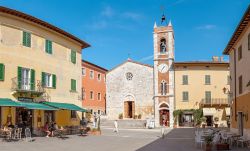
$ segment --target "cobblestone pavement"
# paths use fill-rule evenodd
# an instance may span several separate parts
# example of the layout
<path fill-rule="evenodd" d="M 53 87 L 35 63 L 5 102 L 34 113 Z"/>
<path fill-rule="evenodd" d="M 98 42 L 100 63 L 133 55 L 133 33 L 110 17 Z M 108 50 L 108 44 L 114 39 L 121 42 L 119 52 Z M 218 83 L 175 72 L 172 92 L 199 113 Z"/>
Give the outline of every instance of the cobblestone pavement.
<path fill-rule="evenodd" d="M 102 130 L 102 136 L 88 136 L 84 137 L 82 136 L 72 135 L 68 136 L 68 138 L 63 140 L 58 138 L 52 138 L 38 137 L 32 142 L 19 141 L 17 142 L 0 142 L 0 151 L 86 151 L 136 151 L 134 150 L 141 151 L 198 151 L 202 149 L 195 149 L 193 134 L 194 134 L 194 129 L 188 128 L 190 129 L 172 129 L 174 130 L 167 129 L 165 139 L 161 138 L 160 129 L 154 129 L 150 130 L 144 129 L 121 129 L 118 134 L 114 133 L 111 128 L 106 128 Z M 243 150 L 238 151 L 244 151 L 248 149 Z"/>

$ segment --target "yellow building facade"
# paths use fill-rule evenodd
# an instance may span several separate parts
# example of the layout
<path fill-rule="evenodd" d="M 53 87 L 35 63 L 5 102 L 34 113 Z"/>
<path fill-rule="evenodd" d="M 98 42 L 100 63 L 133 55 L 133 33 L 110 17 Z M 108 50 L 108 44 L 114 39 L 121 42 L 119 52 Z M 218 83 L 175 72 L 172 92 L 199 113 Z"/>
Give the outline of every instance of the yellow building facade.
<path fill-rule="evenodd" d="M 230 61 L 230 75 L 232 80 L 230 87 L 231 91 L 228 92 L 232 95 L 231 102 L 232 100 L 232 121 L 231 130 L 238 133 L 242 135 L 248 134 L 248 138 L 250 138 L 250 81 L 250 72 L 249 68 L 250 60 L 250 6 L 249 6 L 242 18 L 230 40 L 223 53 L 226 55 L 229 55 Z"/>
<path fill-rule="evenodd" d="M 19 102 L 50 102 L 69 103 L 81 107 L 81 90 L 82 86 L 81 77 L 81 53 L 83 48 L 89 47 L 89 44 L 66 32 L 50 24 L 18 11 L 9 9 L 4 7 L 0 7 L 0 91 L 0 107 L 1 105 L 1 99 L 7 98 Z M 77 111 L 69 110 L 63 108 L 44 109 L 30 109 L 20 107 L 2 106 L 0 113 L 0 124 L 3 125 L 9 121 L 15 124 L 23 120 L 30 124 L 33 130 L 35 130 L 45 124 L 45 122 L 51 122 L 53 119 L 57 124 L 62 126 L 79 125 L 81 117 L 81 113 Z M 26 116 L 26 120 L 23 116 Z"/>
<path fill-rule="evenodd" d="M 225 62 L 218 57 L 214 57 L 213 61 L 203 62 L 176 62 L 174 66 L 175 66 L 175 110 L 182 110 L 183 112 L 178 121 L 180 126 L 193 126 L 194 119 L 193 110 L 202 109 L 204 115 L 207 119 L 207 126 L 213 126 L 215 117 L 219 117 L 218 125 L 222 127 L 227 127 L 227 116 L 230 116 L 230 105 L 228 95 L 223 92 L 223 88 L 229 88 L 229 83 L 228 79 L 229 75 L 229 63 Z"/>

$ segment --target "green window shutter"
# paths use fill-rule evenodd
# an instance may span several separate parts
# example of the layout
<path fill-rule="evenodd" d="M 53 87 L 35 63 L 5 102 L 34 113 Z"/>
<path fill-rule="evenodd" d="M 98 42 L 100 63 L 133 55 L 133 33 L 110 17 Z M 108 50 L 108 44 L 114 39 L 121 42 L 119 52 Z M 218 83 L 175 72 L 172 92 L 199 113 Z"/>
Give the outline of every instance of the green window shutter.
<path fill-rule="evenodd" d="M 18 77 L 17 76 L 17 81 L 18 89 L 21 89 L 22 81 L 22 67 L 18 67 L 17 75 Z"/>
<path fill-rule="evenodd" d="M 32 68 L 31 70 L 31 74 L 30 85 L 31 90 L 35 90 L 35 72 Z"/>
<path fill-rule="evenodd" d="M 72 79 L 71 80 L 71 89 L 72 91 L 76 91 L 76 80 Z"/>
<path fill-rule="evenodd" d="M 76 62 L 76 51 L 72 50 L 71 51 L 71 62 L 75 64 Z"/>
<path fill-rule="evenodd" d="M 56 75 L 53 74 L 52 77 L 52 81 L 53 83 L 52 84 L 53 88 L 56 88 Z"/>
<path fill-rule="evenodd" d="M 5 72 L 5 68 L 4 64 L 0 64 L 0 81 L 4 81 Z"/>
<path fill-rule="evenodd" d="M 42 85 L 44 88 L 45 84 L 45 72 L 42 72 Z"/>
<path fill-rule="evenodd" d="M 31 34 L 27 32 L 23 31 L 23 46 L 31 47 Z"/>
<path fill-rule="evenodd" d="M 52 41 L 48 40 L 46 40 L 45 47 L 45 51 L 50 54 L 52 54 Z"/>

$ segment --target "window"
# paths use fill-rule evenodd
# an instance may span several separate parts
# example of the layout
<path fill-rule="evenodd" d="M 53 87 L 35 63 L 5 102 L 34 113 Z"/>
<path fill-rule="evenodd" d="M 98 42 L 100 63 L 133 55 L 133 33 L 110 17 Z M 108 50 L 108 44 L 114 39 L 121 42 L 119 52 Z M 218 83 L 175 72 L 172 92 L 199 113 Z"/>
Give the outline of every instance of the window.
<path fill-rule="evenodd" d="M 183 75 L 182 80 L 183 78 L 183 85 L 188 85 L 188 75 Z"/>
<path fill-rule="evenodd" d="M 71 51 L 71 62 L 74 64 L 76 64 L 76 51 L 72 50 Z"/>
<path fill-rule="evenodd" d="M 161 84 L 161 95 L 166 95 L 167 93 L 167 83 L 164 81 L 162 81 Z"/>
<path fill-rule="evenodd" d="M 189 100 L 189 93 L 186 91 L 184 91 L 183 94 L 183 101 L 185 102 Z"/>
<path fill-rule="evenodd" d="M 240 76 L 238 80 L 239 80 L 239 93 L 240 95 L 243 91 L 243 82 L 242 84 L 243 80 L 242 76 Z"/>
<path fill-rule="evenodd" d="M 71 118 L 77 118 L 77 114 L 76 111 L 71 110 Z"/>
<path fill-rule="evenodd" d="M 82 68 L 82 75 L 85 76 L 86 76 L 86 69 L 84 68 Z"/>
<path fill-rule="evenodd" d="M 248 50 L 250 50 L 250 32 L 248 35 Z"/>
<path fill-rule="evenodd" d="M 210 85 L 211 84 L 211 80 L 210 75 L 205 75 L 205 83 L 206 85 Z"/>
<path fill-rule="evenodd" d="M 92 69 L 90 72 L 90 79 L 94 79 L 94 71 Z"/>
<path fill-rule="evenodd" d="M 99 74 L 97 75 L 98 81 L 101 81 L 101 74 Z"/>
<path fill-rule="evenodd" d="M 211 102 L 211 91 L 205 91 L 205 102 L 206 104 L 210 104 Z"/>
<path fill-rule="evenodd" d="M 165 39 L 161 39 L 160 44 L 160 53 L 162 54 L 166 53 L 166 40 Z"/>
<path fill-rule="evenodd" d="M 98 100 L 101 100 L 101 93 L 98 93 Z"/>
<path fill-rule="evenodd" d="M 0 81 L 4 81 L 5 72 L 5 68 L 4 64 L 1 64 L 0 62 Z"/>
<path fill-rule="evenodd" d="M 229 74 L 227 77 L 227 85 L 230 85 L 231 81 L 231 76 Z"/>
<path fill-rule="evenodd" d="M 82 88 L 82 100 L 85 100 L 85 90 L 86 89 Z"/>
<path fill-rule="evenodd" d="M 45 49 L 46 53 L 51 54 L 52 54 L 52 41 L 48 40 L 46 40 L 45 43 Z"/>
<path fill-rule="evenodd" d="M 71 91 L 76 91 L 76 80 L 75 79 L 71 79 Z"/>
<path fill-rule="evenodd" d="M 90 91 L 90 99 L 93 100 L 94 99 L 94 95 L 93 91 Z"/>
<path fill-rule="evenodd" d="M 18 84 L 18 89 L 25 90 L 34 90 L 35 88 L 35 71 L 33 69 L 23 68 L 22 67 L 18 67 L 18 74 L 17 72 L 18 78 L 17 76 Z"/>
<path fill-rule="evenodd" d="M 48 73 L 42 72 L 42 85 L 45 87 L 52 88 L 56 88 L 56 75 Z"/>
<path fill-rule="evenodd" d="M 128 81 L 132 80 L 133 76 L 134 75 L 130 72 L 127 72 L 126 74 L 126 78 Z"/>
<path fill-rule="evenodd" d="M 31 47 L 31 34 L 27 32 L 23 31 L 23 46 L 30 47 Z"/>
<path fill-rule="evenodd" d="M 101 113 L 100 109 L 99 111 L 98 109 L 98 115 L 102 114 Z"/>
<path fill-rule="evenodd" d="M 239 46 L 238 51 L 238 61 L 242 59 L 242 46 L 243 45 Z"/>

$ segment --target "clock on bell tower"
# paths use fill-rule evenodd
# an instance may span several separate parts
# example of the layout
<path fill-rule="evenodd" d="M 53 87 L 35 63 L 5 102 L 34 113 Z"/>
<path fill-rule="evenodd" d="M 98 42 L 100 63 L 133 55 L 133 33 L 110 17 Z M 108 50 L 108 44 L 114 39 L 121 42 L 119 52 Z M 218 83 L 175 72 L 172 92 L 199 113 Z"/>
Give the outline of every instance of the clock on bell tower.
<path fill-rule="evenodd" d="M 162 125 L 164 125 L 168 127 L 173 127 L 174 121 L 173 115 L 174 107 L 174 71 L 173 67 L 174 59 L 174 31 L 170 20 L 167 26 L 162 24 L 166 22 L 162 21 L 161 26 L 158 27 L 156 23 L 155 22 L 153 35 L 154 45 L 154 97 L 155 105 L 154 109 L 155 113 L 155 126 L 158 127 Z"/>

